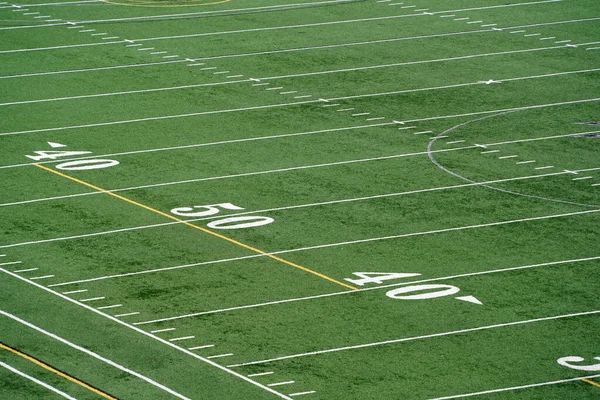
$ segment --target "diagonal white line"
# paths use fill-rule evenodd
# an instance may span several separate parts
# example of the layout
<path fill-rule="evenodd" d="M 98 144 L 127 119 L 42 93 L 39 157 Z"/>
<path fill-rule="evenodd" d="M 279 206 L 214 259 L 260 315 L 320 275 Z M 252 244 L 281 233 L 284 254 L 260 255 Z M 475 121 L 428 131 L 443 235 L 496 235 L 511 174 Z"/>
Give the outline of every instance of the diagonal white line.
<path fill-rule="evenodd" d="M 434 338 L 455 335 L 494 329 L 513 326 L 523 325 L 533 323 L 549 321 L 591 315 L 600 314 L 600 310 L 581 312 L 548 317 L 538 318 L 498 324 L 484 326 L 432 334 L 390 340 L 378 342 L 362 344 L 309 352 L 277 357 L 269 359 L 254 361 L 243 363 L 228 365 L 227 368 L 233 368 L 250 365 L 254 365 L 297 358 L 298 358 L 336 352 L 359 349 L 418 340 Z"/>
<path fill-rule="evenodd" d="M 128 328 L 140 334 L 181 352 L 229 374 L 234 376 L 271 393 L 281 398 L 288 400 L 293 400 L 293 399 L 232 370 L 168 341 L 143 330 L 119 319 L 87 305 L 79 302 L 53 290 L 36 283 L 4 269 L 0 267 L 0 271 L 15 278 L 38 288 L 44 291 L 52 294 L 66 301 L 79 306 L 85 309 L 103 317 L 115 323 Z"/>
<path fill-rule="evenodd" d="M 600 256 L 557 261 L 498 269 L 474 272 L 441 277 L 417 280 L 366 288 L 361 288 L 352 291 L 336 292 L 318 295 L 309 296 L 252 304 L 199 312 L 138 322 L 134 323 L 136 326 L 176 320 L 205 315 L 229 312 L 283 304 L 287 303 L 305 301 L 331 297 L 392 288 L 402 286 L 441 281 L 447 281 L 453 279 L 508 272 L 513 271 L 559 265 L 569 264 L 590 261 L 600 260 Z"/>
<path fill-rule="evenodd" d="M 0 362 L 0 366 L 6 369 L 39 385 L 67 399 L 72 400 L 77 400 L 77 399 L 58 389 L 46 383 L 27 374 L 26 374 L 19 370 L 1 361 Z"/>
<path fill-rule="evenodd" d="M 70 347 L 90 356 L 120 370 L 138 378 L 174 396 L 184 400 L 189 400 L 189 399 L 165 386 L 158 383 L 145 376 L 127 368 L 95 353 L 87 349 L 73 343 L 63 338 L 49 332 L 18 317 L 0 309 L 0 314 L 47 336 Z"/>
<path fill-rule="evenodd" d="M 474 225 L 463 226 L 427 231 L 416 232 L 380 237 L 369 238 L 335 243 L 324 244 L 292 249 L 269 252 L 268 255 L 276 255 L 292 253 L 318 249 L 336 247 L 387 240 L 398 239 L 417 236 L 425 236 L 435 234 L 490 227 L 506 225 L 518 223 L 545 220 L 580 215 L 590 214 L 600 212 L 600 209 L 560 214 L 555 214 L 543 216 L 501 221 Z M 98 277 L 48 285 L 48 287 L 56 287 L 74 284 L 139 275 L 188 268 L 196 266 L 236 261 L 266 256 L 266 254 L 261 254 L 218 260 L 208 261 L 171 267 L 167 267 Z M 21 245 L 32 244 L 38 244 L 36 243 L 27 243 Z"/>
<path fill-rule="evenodd" d="M 486 394 L 490 394 L 504 392 L 531 388 L 545 386 L 553 385 L 577 381 L 584 379 L 592 379 L 600 377 L 600 373 L 596 375 L 582 376 L 581 377 L 558 380 L 546 382 L 536 383 L 523 385 L 504 388 L 492 389 L 484 391 L 470 393 L 457 395 L 447 396 L 430 399 L 427 400 L 448 400 L 455 399 L 478 396 Z"/>

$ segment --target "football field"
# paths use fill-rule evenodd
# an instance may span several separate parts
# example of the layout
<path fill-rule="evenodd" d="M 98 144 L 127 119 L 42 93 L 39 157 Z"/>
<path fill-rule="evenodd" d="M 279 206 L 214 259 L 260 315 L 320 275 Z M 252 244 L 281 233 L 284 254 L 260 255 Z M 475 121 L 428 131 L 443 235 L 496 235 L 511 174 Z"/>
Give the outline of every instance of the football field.
<path fill-rule="evenodd" d="M 0 3 L 0 399 L 387 400 L 600 400 L 600 2 L 592 0 L 22 0 Z"/>

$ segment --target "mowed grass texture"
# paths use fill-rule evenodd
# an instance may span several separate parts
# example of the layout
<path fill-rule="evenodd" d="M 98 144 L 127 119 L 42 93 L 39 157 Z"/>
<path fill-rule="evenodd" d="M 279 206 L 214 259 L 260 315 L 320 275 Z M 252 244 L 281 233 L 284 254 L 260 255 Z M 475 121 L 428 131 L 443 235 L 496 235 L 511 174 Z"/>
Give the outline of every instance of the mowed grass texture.
<path fill-rule="evenodd" d="M 392 0 L 68 1 L 0 2 L 0 222 L 0 399 L 138 399 L 293 400 L 595 399 L 600 396 L 599 304 L 600 138 L 600 6 L 593 0 L 510 1 L 506 0 Z"/>

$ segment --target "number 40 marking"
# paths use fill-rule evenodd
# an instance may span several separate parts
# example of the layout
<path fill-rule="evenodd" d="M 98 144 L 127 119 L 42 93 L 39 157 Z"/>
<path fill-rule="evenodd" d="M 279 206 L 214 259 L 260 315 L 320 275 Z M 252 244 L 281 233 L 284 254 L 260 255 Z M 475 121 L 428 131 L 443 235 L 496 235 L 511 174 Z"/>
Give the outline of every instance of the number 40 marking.
<path fill-rule="evenodd" d="M 454 295 L 460 291 L 459 287 L 443 284 L 421 284 L 406 286 L 387 291 L 386 296 L 393 299 L 406 300 L 423 300 Z M 359 286 L 363 286 L 366 284 L 382 284 L 386 281 L 398 279 L 413 277 L 422 275 L 418 273 L 395 273 L 373 272 L 355 272 L 352 274 L 361 279 L 355 279 L 345 278 L 345 280 Z M 473 296 L 460 296 L 455 299 L 481 305 L 482 303 Z"/>

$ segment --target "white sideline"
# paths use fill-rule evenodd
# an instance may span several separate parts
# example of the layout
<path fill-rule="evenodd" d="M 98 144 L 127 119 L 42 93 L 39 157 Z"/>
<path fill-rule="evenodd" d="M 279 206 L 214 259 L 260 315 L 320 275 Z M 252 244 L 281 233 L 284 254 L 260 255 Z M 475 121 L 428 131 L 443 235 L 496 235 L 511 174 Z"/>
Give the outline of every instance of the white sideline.
<path fill-rule="evenodd" d="M 0 271 L 4 273 L 56 296 L 73 304 L 77 305 L 105 318 L 115 323 L 126 327 L 142 335 L 152 339 L 192 357 L 218 369 L 243 380 L 251 384 L 287 400 L 293 400 L 293 399 L 274 390 L 232 370 L 175 344 L 118 319 L 101 311 L 72 299 L 64 295 L 28 279 L 22 277 L 5 269 L 0 268 Z"/>
<path fill-rule="evenodd" d="M 67 399 L 72 400 L 77 400 L 77 399 L 58 389 L 48 384 L 29 375 L 24 373 L 21 371 L 1 361 L 0 362 L 0 366 L 6 369 L 39 385 Z"/>
<path fill-rule="evenodd" d="M 297 358 L 317 355 L 342 351 L 359 349 L 384 345 L 406 342 L 425 339 L 448 336 L 473 332 L 526 324 L 582 316 L 600 314 L 600 310 L 574 313 L 555 316 L 538 318 L 498 324 L 483 326 L 433 334 L 417 336 L 356 345 L 309 352 L 272 358 L 268 359 L 228 365 L 227 368 L 234 368 L 244 366 L 261 364 L 278 361 Z"/>
<path fill-rule="evenodd" d="M 191 400 L 186 397 L 151 379 L 143 375 L 125 367 L 85 348 L 75 344 L 63 338 L 49 332 L 12 314 L 6 311 L 0 310 L 0 314 L 47 336 L 70 347 L 88 355 L 122 371 L 127 373 L 140 379 L 170 394 L 183 400 Z"/>

